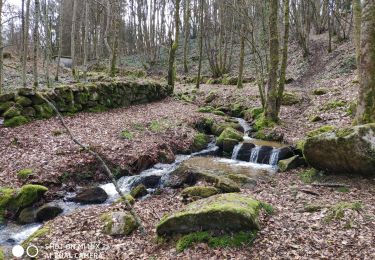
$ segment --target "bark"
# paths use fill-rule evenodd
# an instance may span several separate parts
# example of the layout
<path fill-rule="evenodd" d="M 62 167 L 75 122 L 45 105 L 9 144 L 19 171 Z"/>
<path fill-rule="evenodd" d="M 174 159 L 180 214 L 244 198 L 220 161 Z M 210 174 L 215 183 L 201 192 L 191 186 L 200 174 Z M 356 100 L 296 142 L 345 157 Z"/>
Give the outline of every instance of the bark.
<path fill-rule="evenodd" d="M 26 73 L 27 67 L 26 69 L 27 62 L 27 58 L 29 39 L 29 27 L 30 13 L 29 15 L 30 9 L 30 0 L 27 0 L 26 3 L 26 7 L 24 20 L 23 35 L 23 43 L 22 64 L 22 81 L 23 87 L 26 87 L 27 84 L 26 79 Z"/>
<path fill-rule="evenodd" d="M 33 87 L 36 88 L 38 87 L 38 68 L 37 64 L 38 58 L 39 36 L 39 18 L 40 8 L 40 4 L 39 0 L 35 0 L 35 16 L 33 36 Z"/>
<path fill-rule="evenodd" d="M 363 6 L 361 33 L 361 53 L 359 70 L 360 74 L 360 81 L 359 94 L 356 118 L 356 123 L 361 124 L 371 123 L 375 122 L 375 0 L 365 0 Z"/>
<path fill-rule="evenodd" d="M 200 0 L 200 8 L 199 15 L 200 19 L 199 24 L 199 57 L 198 72 L 196 84 L 196 85 L 197 90 L 200 86 L 201 74 L 202 61 L 203 51 L 203 16 L 204 4 L 204 0 Z"/>
<path fill-rule="evenodd" d="M 0 94 L 2 93 L 3 85 L 3 80 L 4 82 L 3 76 L 4 78 L 3 65 L 3 48 L 4 48 L 3 44 L 2 33 L 3 33 L 2 26 L 3 22 L 2 19 L 3 1 L 4 0 L 0 0 Z"/>
<path fill-rule="evenodd" d="M 51 85 L 50 79 L 50 75 L 49 71 L 51 62 L 52 51 L 51 36 L 51 32 L 49 24 L 48 13 L 48 1 L 46 0 L 44 2 L 44 16 L 43 14 L 44 20 L 44 27 L 46 39 L 45 40 L 46 44 L 46 48 L 45 52 L 46 56 L 45 68 L 46 78 L 47 87 L 50 87 Z"/>
<path fill-rule="evenodd" d="M 174 19 L 175 27 L 174 25 L 175 33 L 174 40 L 171 40 L 171 44 L 169 56 L 168 76 L 168 84 L 172 86 L 174 86 L 175 76 L 176 72 L 175 65 L 175 57 L 178 46 L 179 39 L 179 14 L 180 0 L 175 0 L 175 12 Z"/>
<path fill-rule="evenodd" d="M 57 81 L 59 80 L 60 62 L 61 59 L 63 38 L 62 36 L 63 32 L 63 19 L 62 21 L 63 13 L 63 1 L 65 0 L 60 0 L 59 15 L 59 38 L 58 51 L 57 64 L 55 77 L 55 81 Z"/>
<path fill-rule="evenodd" d="M 265 115 L 266 119 L 274 122 L 278 122 L 277 103 L 277 98 L 278 94 L 277 87 L 277 73 L 279 62 L 279 48 L 278 15 L 278 0 L 270 0 L 269 27 L 269 45 L 270 61 L 268 81 L 267 90 L 267 99 L 266 104 Z"/>
<path fill-rule="evenodd" d="M 189 20 L 190 16 L 190 5 L 189 0 L 184 0 L 184 7 L 185 11 L 184 18 L 184 28 L 185 32 L 184 39 L 184 54 L 183 52 L 184 60 L 184 72 L 187 73 L 188 73 L 188 64 L 187 60 L 188 50 L 188 43 L 190 32 L 190 24 Z"/>
<path fill-rule="evenodd" d="M 244 65 L 245 47 L 245 28 L 244 22 L 242 25 L 240 39 L 240 49 L 239 68 L 237 85 L 238 88 L 242 88 L 243 86 L 243 75 Z"/>
<path fill-rule="evenodd" d="M 84 69 L 84 81 L 87 81 L 88 62 L 88 52 L 89 52 L 88 48 L 88 44 L 89 26 L 89 0 L 85 0 L 85 20 L 84 24 L 85 28 L 84 37 L 84 65 L 83 63 Z"/>
<path fill-rule="evenodd" d="M 76 26 L 77 14 L 77 10 L 78 0 L 73 0 L 73 13 L 72 18 L 71 37 L 71 49 L 72 67 L 72 73 L 74 78 L 76 77 L 76 73 L 75 69 L 76 63 L 75 47 Z"/>
<path fill-rule="evenodd" d="M 361 0 L 352 0 L 353 9 L 354 17 L 354 41 L 356 49 L 356 55 L 357 67 L 358 67 L 360 63 L 361 49 L 360 44 L 361 46 L 360 40 L 361 42 L 361 15 L 362 11 L 361 4 Z"/>

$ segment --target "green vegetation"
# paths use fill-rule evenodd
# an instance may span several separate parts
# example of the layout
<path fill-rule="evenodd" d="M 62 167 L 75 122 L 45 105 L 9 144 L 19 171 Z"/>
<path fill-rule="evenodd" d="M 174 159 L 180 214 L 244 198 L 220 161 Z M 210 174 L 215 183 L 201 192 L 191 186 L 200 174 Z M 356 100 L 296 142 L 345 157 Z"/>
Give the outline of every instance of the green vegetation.
<path fill-rule="evenodd" d="M 340 129 L 337 129 L 335 132 L 337 137 L 342 138 L 343 138 L 355 132 L 353 128 L 344 128 Z"/>
<path fill-rule="evenodd" d="M 326 223 L 332 222 L 333 221 L 342 219 L 344 217 L 346 209 L 347 210 L 354 210 L 358 211 L 362 209 L 363 208 L 363 204 L 359 201 L 354 201 L 356 202 L 340 202 L 330 207 L 327 214 L 324 219 Z"/>
<path fill-rule="evenodd" d="M 135 200 L 134 197 L 129 194 L 125 194 L 125 197 L 130 204 L 133 205 L 135 204 Z M 122 197 L 120 198 L 114 202 L 114 204 L 118 204 L 124 202 L 124 198 Z"/>
<path fill-rule="evenodd" d="M 243 134 L 240 132 L 230 127 L 227 127 L 220 135 L 217 139 L 216 143 L 218 146 L 222 146 L 223 144 L 224 139 L 233 139 L 238 141 L 242 141 L 243 139 Z"/>
<path fill-rule="evenodd" d="M 328 91 L 326 88 L 316 88 L 318 89 L 314 89 L 312 93 L 314 95 L 323 95 L 329 92 Z"/>
<path fill-rule="evenodd" d="M 340 107 L 344 107 L 346 104 L 346 102 L 342 100 L 332 100 L 334 101 L 330 101 L 326 103 L 322 106 L 320 110 L 325 111 L 327 111 L 335 109 Z"/>
<path fill-rule="evenodd" d="M 7 118 L 4 122 L 4 126 L 7 127 L 14 127 L 22 125 L 28 123 L 29 121 L 26 117 L 22 116 L 18 116 L 8 119 Z"/>
<path fill-rule="evenodd" d="M 275 214 L 275 210 L 273 206 L 270 204 L 264 202 L 260 202 L 261 209 L 262 207 L 268 215 L 272 215 Z"/>
<path fill-rule="evenodd" d="M 350 189 L 349 188 L 344 186 L 345 187 L 338 187 L 336 190 L 336 191 L 345 193 L 350 192 Z"/>
<path fill-rule="evenodd" d="M 26 179 L 30 176 L 28 175 L 32 175 L 33 174 L 33 170 L 31 169 L 24 169 L 20 170 L 17 174 L 17 177 L 20 179 Z"/>
<path fill-rule="evenodd" d="M 354 118 L 356 113 L 357 107 L 357 102 L 355 101 L 351 101 L 353 102 L 350 102 L 347 110 L 347 114 L 352 118 Z"/>
<path fill-rule="evenodd" d="M 4 255 L 3 250 L 0 246 L 0 260 L 5 260 L 5 256 Z"/>
<path fill-rule="evenodd" d="M 300 173 L 299 176 L 302 182 L 306 184 L 309 184 L 319 179 L 319 172 L 315 169 L 311 168 L 311 169 L 306 170 Z"/>
<path fill-rule="evenodd" d="M 207 147 L 207 146 L 209 142 L 209 136 L 203 133 L 198 133 L 194 136 L 193 143 L 191 149 L 194 153 L 195 152 L 202 150 Z"/>
<path fill-rule="evenodd" d="M 272 121 L 266 118 L 263 113 L 259 115 L 256 120 L 254 126 L 253 125 L 254 130 L 258 131 L 263 130 L 267 128 L 270 128 L 275 126 L 275 122 Z"/>
<path fill-rule="evenodd" d="M 130 194 L 133 198 L 137 198 L 142 197 L 148 194 L 147 188 L 143 184 L 139 184 L 139 185 L 135 187 L 131 190 Z"/>
<path fill-rule="evenodd" d="M 289 92 L 284 92 L 283 95 L 282 101 L 282 105 L 289 106 L 297 104 L 301 102 L 301 99 L 297 94 Z"/>
<path fill-rule="evenodd" d="M 154 120 L 150 123 L 149 127 L 150 131 L 154 132 L 155 133 L 159 133 L 165 130 L 170 127 L 169 122 L 166 120 Z"/>
<path fill-rule="evenodd" d="M 322 205 L 314 204 L 307 204 L 304 206 L 304 210 L 305 212 L 309 212 L 311 213 L 321 211 L 323 207 Z"/>
<path fill-rule="evenodd" d="M 314 115 L 310 117 L 309 120 L 311 122 L 318 122 L 324 120 L 318 115 Z"/>
<path fill-rule="evenodd" d="M 22 186 L 16 197 L 14 198 L 14 202 L 13 202 L 17 209 L 25 208 L 26 207 L 30 206 L 39 200 L 44 193 L 48 191 L 48 188 L 44 187 L 45 186 L 28 184 L 23 186 Z"/>
<path fill-rule="evenodd" d="M 120 135 L 121 137 L 125 139 L 132 140 L 134 136 L 133 133 L 126 129 L 122 131 Z"/>
<path fill-rule="evenodd" d="M 97 105 L 88 109 L 88 112 L 97 113 L 104 112 L 108 110 L 105 106 L 101 105 Z"/>
<path fill-rule="evenodd" d="M 189 187 L 184 189 L 180 194 L 188 196 L 193 197 L 206 198 L 214 195 L 219 193 L 219 191 L 217 188 L 209 186 L 192 186 L 194 187 Z"/>
<path fill-rule="evenodd" d="M 21 246 L 24 248 L 27 248 L 33 240 L 37 239 L 38 238 L 42 237 L 46 235 L 50 232 L 50 227 L 48 226 L 44 226 L 44 227 L 36 231 L 23 242 L 22 242 Z"/>
<path fill-rule="evenodd" d="M 205 113 L 210 113 L 216 110 L 215 109 L 215 108 L 211 106 L 207 106 L 203 107 L 200 107 L 198 110 L 198 112 Z"/>
<path fill-rule="evenodd" d="M 307 134 L 308 137 L 313 137 L 324 133 L 331 132 L 335 129 L 335 127 L 330 125 L 325 125 L 327 126 L 323 126 L 319 128 L 309 132 Z"/>
<path fill-rule="evenodd" d="M 197 232 L 186 235 L 180 238 L 176 245 L 177 252 L 181 252 L 197 243 L 207 243 L 209 247 L 216 248 L 222 248 L 235 247 L 248 246 L 252 244 L 256 237 L 257 231 L 250 232 L 244 233 L 246 232 L 241 232 L 231 235 L 214 236 L 209 232 L 206 231 L 202 232 Z"/>

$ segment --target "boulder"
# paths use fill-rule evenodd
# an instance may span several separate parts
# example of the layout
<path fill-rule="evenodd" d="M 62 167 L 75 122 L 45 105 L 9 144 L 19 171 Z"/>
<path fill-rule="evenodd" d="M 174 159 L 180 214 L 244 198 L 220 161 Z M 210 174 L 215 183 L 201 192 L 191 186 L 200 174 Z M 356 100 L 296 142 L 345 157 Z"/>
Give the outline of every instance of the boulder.
<path fill-rule="evenodd" d="M 6 111 L 10 108 L 16 105 L 15 104 L 13 101 L 6 101 L 8 102 L 4 102 L 0 103 L 0 112 L 2 112 Z"/>
<path fill-rule="evenodd" d="M 218 231 L 235 232 L 259 230 L 259 225 L 258 216 L 261 205 L 260 202 L 249 197 L 238 194 L 228 193 L 226 194 L 220 194 L 196 201 L 187 205 L 185 209 L 165 217 L 160 221 L 156 228 L 157 234 L 161 236 L 165 235 L 169 235 L 189 233 L 199 231 Z"/>
<path fill-rule="evenodd" d="M 253 143 L 244 142 L 239 150 L 238 154 L 236 159 L 239 160 L 243 161 L 247 161 L 247 163 L 250 159 L 250 157 L 252 150 L 255 146 Z"/>
<path fill-rule="evenodd" d="M 148 194 L 147 188 L 142 184 L 140 184 L 138 185 L 131 190 L 130 195 L 135 198 L 139 198 L 144 196 Z"/>
<path fill-rule="evenodd" d="M 17 104 L 23 107 L 26 107 L 31 105 L 32 103 L 31 99 L 28 98 L 23 96 L 18 96 L 15 100 Z"/>
<path fill-rule="evenodd" d="M 261 146 L 259 152 L 257 160 L 257 163 L 266 164 L 268 164 L 270 160 L 271 155 L 273 148 L 274 147 L 268 146 Z"/>
<path fill-rule="evenodd" d="M 8 93 L 0 95 L 0 103 L 6 102 L 9 101 L 14 100 L 15 96 L 15 94 L 13 93 Z"/>
<path fill-rule="evenodd" d="M 11 107 L 7 110 L 4 112 L 3 116 L 5 119 L 9 119 L 17 116 L 20 116 L 22 111 L 21 110 L 20 108 L 16 106 L 13 106 Z"/>
<path fill-rule="evenodd" d="M 37 221 L 42 222 L 50 220 L 56 217 L 62 213 L 63 211 L 64 210 L 60 207 L 56 205 L 50 204 L 46 204 L 37 209 L 36 213 L 36 217 Z"/>
<path fill-rule="evenodd" d="M 23 186 L 22 186 L 18 193 L 12 202 L 12 207 L 16 207 L 18 209 L 22 209 L 30 206 L 39 201 L 42 197 L 48 190 L 48 188 L 44 187 L 45 186 L 28 184 Z"/>
<path fill-rule="evenodd" d="M 103 203 L 107 200 L 108 196 L 106 192 L 102 188 L 98 187 L 93 187 L 95 188 L 89 188 L 85 189 L 77 194 L 72 200 L 75 202 L 82 204 L 98 204 Z"/>
<path fill-rule="evenodd" d="M 7 127 L 14 127 L 22 125 L 27 123 L 30 121 L 24 116 L 15 116 L 15 117 L 8 119 L 7 118 L 4 122 L 4 126 Z"/>
<path fill-rule="evenodd" d="M 223 149 L 222 147 L 224 154 L 225 152 L 225 155 L 231 156 L 233 152 L 234 147 L 239 143 L 239 141 L 235 139 L 234 139 L 227 138 L 223 140 Z"/>
<path fill-rule="evenodd" d="M 292 169 L 298 168 L 298 167 L 306 165 L 305 159 L 297 155 L 287 159 L 281 160 L 278 163 L 278 167 L 280 172 L 283 172 L 288 171 Z"/>
<path fill-rule="evenodd" d="M 227 178 L 231 179 L 233 181 L 241 187 L 246 188 L 253 188 L 257 185 L 257 181 L 254 179 L 242 174 L 237 174 L 231 173 L 233 174 L 228 174 Z"/>
<path fill-rule="evenodd" d="M 308 138 L 305 140 L 303 147 L 303 154 L 308 164 L 317 169 L 334 173 L 342 173 L 354 175 L 360 174 L 363 175 L 370 175 L 374 176 L 375 172 L 375 123 L 370 124 L 361 125 L 343 129 L 338 129 Z"/>
<path fill-rule="evenodd" d="M 194 200 L 202 198 L 206 198 L 217 194 L 219 193 L 219 190 L 217 188 L 209 186 L 192 186 L 194 187 L 189 187 L 184 189 L 181 193 L 182 196 L 185 197 L 189 197 L 193 199 Z"/>
<path fill-rule="evenodd" d="M 197 133 L 194 137 L 193 142 L 191 146 L 191 152 L 197 152 L 202 150 L 206 148 L 210 140 L 209 136 L 203 133 Z"/>
<path fill-rule="evenodd" d="M 292 146 L 289 146 L 285 147 L 279 148 L 279 151 L 278 160 L 282 160 L 287 159 L 294 156 L 296 153 L 295 148 L 291 147 Z"/>
<path fill-rule="evenodd" d="M 22 210 L 21 211 L 18 217 L 17 222 L 22 225 L 27 224 L 34 223 L 36 220 L 36 215 L 35 208 L 31 207 L 27 207 L 29 208 L 25 208 Z"/>
<path fill-rule="evenodd" d="M 138 225 L 134 217 L 128 212 L 110 212 L 112 213 L 107 213 L 101 216 L 101 219 L 104 223 L 103 231 L 106 234 L 114 236 L 119 236 L 128 235 L 132 233 L 138 226 Z"/>
<path fill-rule="evenodd" d="M 220 147 L 223 147 L 223 143 L 224 139 L 233 139 L 239 141 L 239 142 L 243 140 L 243 133 L 240 132 L 236 130 L 231 127 L 227 127 L 220 135 L 217 139 L 216 141 L 216 145 Z"/>

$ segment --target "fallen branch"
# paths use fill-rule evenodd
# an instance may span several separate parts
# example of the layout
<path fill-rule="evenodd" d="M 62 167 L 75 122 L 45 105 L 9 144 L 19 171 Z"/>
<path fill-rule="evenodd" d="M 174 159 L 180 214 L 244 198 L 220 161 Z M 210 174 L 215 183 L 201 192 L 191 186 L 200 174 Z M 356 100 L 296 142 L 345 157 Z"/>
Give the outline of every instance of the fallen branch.
<path fill-rule="evenodd" d="M 58 117 L 61 123 L 66 130 L 72 141 L 78 145 L 84 150 L 86 151 L 92 155 L 99 161 L 105 172 L 107 176 L 111 181 L 115 187 L 116 190 L 124 202 L 127 208 L 135 219 L 139 227 L 141 232 L 146 235 L 146 231 L 142 224 L 142 223 L 140 219 L 130 203 L 127 199 L 125 195 L 121 190 L 118 185 L 117 181 L 109 168 L 101 156 L 90 148 L 88 145 L 83 144 L 78 140 L 76 139 L 66 124 L 63 117 L 54 104 L 52 103 L 45 97 L 40 93 L 37 94 L 41 98 L 54 110 Z"/>
<path fill-rule="evenodd" d="M 312 186 L 323 187 L 339 188 L 343 187 L 344 188 L 349 188 L 349 186 L 344 184 L 336 183 L 313 183 L 311 184 Z"/>
<path fill-rule="evenodd" d="M 299 189 L 299 191 L 310 195 L 319 196 L 320 194 L 314 191 L 313 191 L 306 189 Z"/>

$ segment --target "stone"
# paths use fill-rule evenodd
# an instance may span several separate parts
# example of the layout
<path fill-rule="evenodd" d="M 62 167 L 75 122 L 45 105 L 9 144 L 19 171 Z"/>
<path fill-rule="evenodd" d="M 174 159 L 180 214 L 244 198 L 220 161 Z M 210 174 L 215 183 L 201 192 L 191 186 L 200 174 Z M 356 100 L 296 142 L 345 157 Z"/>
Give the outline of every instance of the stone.
<path fill-rule="evenodd" d="M 0 103 L 0 112 L 2 112 L 6 111 L 10 108 L 14 106 L 16 104 L 12 101 L 8 101 L 6 102 Z"/>
<path fill-rule="evenodd" d="M 32 103 L 31 99 L 28 98 L 23 96 L 19 96 L 15 99 L 16 103 L 17 104 L 21 106 L 24 107 L 30 106 Z"/>
<path fill-rule="evenodd" d="M 54 112 L 52 108 L 47 104 L 42 104 L 38 105 L 34 105 L 34 108 L 36 112 L 36 116 L 39 118 L 49 118 L 53 116 L 54 114 Z"/>
<path fill-rule="evenodd" d="M 316 169 L 333 173 L 340 173 L 354 175 L 370 175 L 374 176 L 375 172 L 375 123 L 362 125 L 341 129 L 334 129 L 330 131 L 307 138 L 303 146 L 303 153 L 307 163 Z"/>
<path fill-rule="evenodd" d="M 289 92 L 284 92 L 283 94 L 282 105 L 287 106 L 289 106 L 297 104 L 301 102 L 301 99 L 297 94 Z"/>
<path fill-rule="evenodd" d="M 21 109 L 16 106 L 14 106 L 10 107 L 7 111 L 6 109 L 6 112 L 4 112 L 3 116 L 5 119 L 9 119 L 14 117 L 22 115 L 21 114 Z"/>
<path fill-rule="evenodd" d="M 20 213 L 17 220 L 17 223 L 22 224 L 20 225 L 28 224 L 36 222 L 36 215 L 35 208 L 31 207 L 27 207 L 29 208 L 24 208 Z"/>
<path fill-rule="evenodd" d="M 278 163 L 278 167 L 280 172 L 284 172 L 306 165 L 305 159 L 297 155 L 294 156 L 287 159 L 281 160 Z"/>
<path fill-rule="evenodd" d="M 197 133 L 194 137 L 193 142 L 191 146 L 191 152 L 197 152 L 202 150 L 206 148 L 210 140 L 209 136 L 203 133 Z"/>
<path fill-rule="evenodd" d="M 241 131 L 242 133 L 243 129 L 242 127 L 239 123 L 235 122 L 223 122 L 221 123 L 216 123 L 212 124 L 210 131 L 212 134 L 216 136 L 220 136 L 225 129 L 228 128 L 232 128 L 238 131 Z"/>
<path fill-rule="evenodd" d="M 47 221 L 53 219 L 59 215 L 63 212 L 63 209 L 60 207 L 56 205 L 51 204 L 47 204 L 38 208 L 36 212 L 36 217 L 37 221 L 42 222 Z"/>
<path fill-rule="evenodd" d="M 189 187 L 184 189 L 181 193 L 182 196 L 185 197 L 189 197 L 194 199 L 206 198 L 215 195 L 219 193 L 219 191 L 217 188 L 209 186 L 192 186 L 194 187 Z"/>
<path fill-rule="evenodd" d="M 324 88 L 316 88 L 318 89 L 314 89 L 312 92 L 313 95 L 323 95 L 329 92 L 328 91 L 328 90 Z"/>
<path fill-rule="evenodd" d="M 257 185 L 257 181 L 254 179 L 242 174 L 237 174 L 231 173 L 233 174 L 228 174 L 227 178 L 231 179 L 233 181 L 241 187 L 246 188 L 253 188 Z"/>
<path fill-rule="evenodd" d="M 259 152 L 258 156 L 257 163 L 266 164 L 268 164 L 270 159 L 271 153 L 273 149 L 273 147 L 269 146 L 261 146 Z"/>
<path fill-rule="evenodd" d="M 4 126 L 7 127 L 14 127 L 22 125 L 28 123 L 29 121 L 26 117 L 22 116 L 18 116 L 8 119 L 7 118 L 4 122 Z"/>
<path fill-rule="evenodd" d="M 0 95 L 0 103 L 1 103 L 14 100 L 15 96 L 15 94 L 13 93 L 8 93 Z"/>
<path fill-rule="evenodd" d="M 239 141 L 235 139 L 233 139 L 227 138 L 223 140 L 223 151 L 226 155 L 231 156 L 233 152 L 234 147 L 239 143 Z"/>
<path fill-rule="evenodd" d="M 130 235 L 136 228 L 137 230 L 138 225 L 134 217 L 128 212 L 111 212 L 105 214 L 101 216 L 101 220 L 104 222 L 103 231 L 106 234 L 114 236 L 119 236 Z"/>
<path fill-rule="evenodd" d="M 212 91 L 206 96 L 205 101 L 205 103 L 210 103 L 217 98 L 217 93 Z"/>
<path fill-rule="evenodd" d="M 252 150 L 255 146 L 253 143 L 244 142 L 239 150 L 238 154 L 236 159 L 239 160 L 243 161 L 247 161 L 247 163 L 250 159 L 251 154 Z"/>
<path fill-rule="evenodd" d="M 220 135 L 217 139 L 216 141 L 216 145 L 222 148 L 223 147 L 223 143 L 224 139 L 231 139 L 239 141 L 239 142 L 243 140 L 243 133 L 240 132 L 230 127 L 227 127 Z"/>
<path fill-rule="evenodd" d="M 250 197 L 238 194 L 230 193 L 211 196 L 210 198 L 201 199 L 189 204 L 182 210 L 165 217 L 160 221 L 156 228 L 156 232 L 160 236 L 189 233 L 199 231 L 234 232 L 258 230 L 260 227 L 258 217 L 261 206 L 260 202 Z"/>
<path fill-rule="evenodd" d="M 104 203 L 108 198 L 108 196 L 106 192 L 102 188 L 98 187 L 93 187 L 95 188 L 89 188 L 85 189 L 77 194 L 72 200 L 75 202 L 82 204 L 97 204 Z"/>
<path fill-rule="evenodd" d="M 36 116 L 36 112 L 34 108 L 32 107 L 24 107 L 22 111 L 22 115 L 26 117 L 34 117 Z"/>
<path fill-rule="evenodd" d="M 144 196 L 148 194 L 147 188 L 142 184 L 140 184 L 138 185 L 131 190 L 130 195 L 135 198 L 139 198 Z"/>

